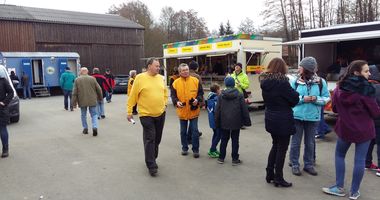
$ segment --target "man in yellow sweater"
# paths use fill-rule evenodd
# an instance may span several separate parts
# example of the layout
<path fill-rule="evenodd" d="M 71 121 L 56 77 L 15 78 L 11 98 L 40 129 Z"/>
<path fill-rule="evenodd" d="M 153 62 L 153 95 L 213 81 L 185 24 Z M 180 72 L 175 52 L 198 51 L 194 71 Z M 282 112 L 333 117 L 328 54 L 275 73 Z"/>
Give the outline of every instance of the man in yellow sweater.
<path fill-rule="evenodd" d="M 127 105 L 128 121 L 133 121 L 133 106 L 137 105 L 139 115 L 143 130 L 143 137 L 145 156 L 145 162 L 151 176 L 156 176 L 158 167 L 156 161 L 158 154 L 159 145 L 161 140 L 165 119 L 165 110 L 168 98 L 168 92 L 164 82 L 163 76 L 159 75 L 160 65 L 159 60 L 152 58 L 147 61 L 147 71 L 136 76 L 129 96 Z"/>
<path fill-rule="evenodd" d="M 176 108 L 177 114 L 180 120 L 180 128 L 182 151 L 181 155 L 185 156 L 188 155 L 188 151 L 187 130 L 190 129 L 192 134 L 192 149 L 194 158 L 199 158 L 199 143 L 198 122 L 198 118 L 200 111 L 200 103 L 203 99 L 203 90 L 199 80 L 196 77 L 190 76 L 189 67 L 187 64 L 183 63 L 179 65 L 178 70 L 181 77 L 174 81 L 171 90 L 171 95 L 172 101 Z"/>

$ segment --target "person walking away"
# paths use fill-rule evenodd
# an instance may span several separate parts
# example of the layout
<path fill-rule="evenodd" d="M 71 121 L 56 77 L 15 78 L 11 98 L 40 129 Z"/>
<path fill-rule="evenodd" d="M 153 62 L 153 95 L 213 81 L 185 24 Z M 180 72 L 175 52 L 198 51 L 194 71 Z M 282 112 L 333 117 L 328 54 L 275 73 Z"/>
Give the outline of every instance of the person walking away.
<path fill-rule="evenodd" d="M 179 78 L 173 82 L 171 94 L 172 101 L 176 108 L 177 114 L 179 118 L 180 122 L 180 131 L 182 150 L 181 154 L 184 156 L 188 155 L 188 151 L 187 130 L 189 129 L 192 134 L 192 149 L 194 158 L 199 158 L 199 142 L 198 123 L 198 119 L 200 112 L 200 103 L 203 97 L 203 90 L 202 86 L 197 78 L 190 76 L 188 64 L 182 63 L 177 67 L 181 78 Z"/>
<path fill-rule="evenodd" d="M 21 78 L 21 84 L 23 88 L 23 99 L 26 99 L 27 98 L 31 99 L 31 91 L 30 80 L 28 74 L 27 75 L 24 71 Z"/>
<path fill-rule="evenodd" d="M 227 76 L 224 81 L 226 88 L 227 89 L 223 90 L 217 102 L 215 116 L 216 128 L 221 128 L 221 135 L 220 154 L 218 160 L 217 160 L 219 164 L 223 164 L 225 159 L 227 145 L 230 138 L 232 142 L 232 165 L 239 165 L 243 162 L 239 158 L 239 140 L 240 130 L 242 126 L 251 126 L 251 122 L 247 106 L 245 104 L 243 95 L 235 87 L 235 80 L 231 76 Z"/>
<path fill-rule="evenodd" d="M 334 185 L 330 187 L 322 188 L 323 192 L 338 196 L 345 196 L 344 184 L 345 172 L 345 160 L 346 154 L 351 144 L 355 143 L 355 156 L 354 161 L 352 182 L 350 190 L 349 199 L 358 199 L 360 195 L 359 188 L 364 174 L 365 160 L 370 141 L 375 137 L 375 128 L 373 120 L 380 116 L 380 109 L 376 102 L 376 90 L 373 85 L 368 82 L 370 74 L 367 62 L 362 60 L 356 60 L 351 62 L 346 73 L 338 82 L 333 94 L 332 101 L 333 111 L 339 115 L 336 124 L 335 131 L 338 135 L 335 152 L 335 162 L 336 180 Z"/>
<path fill-rule="evenodd" d="M 14 88 L 17 89 L 17 87 L 19 83 L 20 82 L 18 77 L 17 76 L 14 71 L 11 71 L 10 76 L 10 78 L 12 82 Z"/>
<path fill-rule="evenodd" d="M 367 169 L 376 171 L 376 175 L 380 177 L 380 170 L 378 167 L 380 164 L 380 118 L 376 118 L 374 121 L 375 125 L 375 130 L 376 136 L 375 138 L 371 140 L 368 150 L 366 158 L 366 162 L 365 167 Z M 378 65 L 370 65 L 369 68 L 370 74 L 369 78 L 369 82 L 372 83 L 375 88 L 376 92 L 375 95 L 377 104 L 380 105 L 380 69 L 379 71 L 380 66 Z M 375 143 L 377 146 L 377 156 L 378 160 L 377 161 L 377 166 L 373 161 L 372 163 L 373 159 L 372 154 L 374 147 Z"/>
<path fill-rule="evenodd" d="M 317 69 L 317 63 L 314 57 L 306 57 L 299 63 L 299 74 L 296 79 L 292 80 L 291 83 L 292 88 L 296 90 L 299 94 L 299 102 L 293 109 L 294 120 L 295 118 L 296 133 L 291 137 L 290 158 L 290 163 L 292 167 L 292 173 L 297 176 L 301 175 L 299 159 L 300 153 L 300 148 L 303 135 L 304 135 L 304 157 L 303 155 L 304 166 L 303 170 L 311 175 L 316 176 L 318 174 L 314 167 L 314 159 L 315 137 L 321 114 L 321 108 L 330 100 L 326 82 L 318 76 L 315 72 Z"/>
<path fill-rule="evenodd" d="M 298 104 L 299 100 L 299 94 L 289 85 L 289 79 L 286 75 L 289 69 L 283 59 L 279 58 L 273 58 L 266 69 L 268 70 L 259 76 L 260 84 L 265 107 L 265 128 L 267 132 L 269 132 L 272 138 L 272 146 L 268 158 L 266 170 L 266 179 L 267 183 L 274 182 L 274 186 L 291 187 L 292 183 L 287 182 L 283 177 L 283 171 L 284 163 L 291 136 L 296 132 L 292 108 Z"/>
<path fill-rule="evenodd" d="M 114 89 L 115 85 L 115 78 L 113 74 L 111 73 L 110 69 L 106 69 L 105 72 L 104 77 L 105 77 L 107 82 L 111 89 L 112 90 Z M 110 103 L 112 100 L 112 93 L 107 91 L 106 92 L 106 99 L 107 103 Z"/>
<path fill-rule="evenodd" d="M 106 116 L 105 117 L 104 101 L 105 96 L 106 98 L 106 93 L 112 93 L 112 89 L 111 87 L 104 76 L 100 74 L 99 68 L 94 68 L 93 71 L 93 75 L 92 75 L 96 80 L 100 87 L 102 91 L 103 97 L 100 101 L 97 102 L 97 105 L 98 119 L 104 119 Z"/>
<path fill-rule="evenodd" d="M 8 81 L 5 77 L 0 77 L 0 133 L 2 145 L 2 152 L 1 157 L 4 158 L 9 156 L 9 140 L 8 136 L 9 136 L 7 128 L 7 124 L 9 123 L 9 114 L 8 105 L 11 101 L 14 96 L 14 91 Z"/>
<path fill-rule="evenodd" d="M 129 75 L 128 86 L 127 93 L 128 97 L 130 96 L 131 92 L 135 77 L 136 77 L 137 73 L 137 71 L 135 70 L 131 70 L 129 73 L 130 77 Z M 137 115 L 138 114 L 137 109 L 137 105 L 135 105 L 134 107 L 133 105 L 133 109 L 132 113 L 133 115 Z"/>
<path fill-rule="evenodd" d="M 221 152 L 217 151 L 217 146 L 220 141 L 221 134 L 221 130 L 216 128 L 215 121 L 215 111 L 218 98 L 218 97 L 221 93 L 221 90 L 219 85 L 217 84 L 213 84 L 210 88 L 211 92 L 208 94 L 206 107 L 208 112 L 208 116 L 209 124 L 210 127 L 213 131 L 212 141 L 211 146 L 208 152 L 208 155 L 212 158 L 219 158 L 220 153 Z"/>
<path fill-rule="evenodd" d="M 85 66 L 80 69 L 80 76 L 75 80 L 74 84 L 72 97 L 73 107 L 74 109 L 78 105 L 81 110 L 81 120 L 83 128 L 83 134 L 88 134 L 87 113 L 88 109 L 92 120 L 93 136 L 98 136 L 98 119 L 96 107 L 98 101 L 101 101 L 103 98 L 102 90 L 101 89 L 95 78 L 88 75 L 88 70 Z"/>
<path fill-rule="evenodd" d="M 68 110 L 69 106 L 69 100 L 70 102 L 70 111 L 73 111 L 72 98 L 72 92 L 75 79 L 76 78 L 74 74 L 71 72 L 69 67 L 66 67 L 65 70 L 64 74 L 63 72 L 60 78 L 60 85 L 63 91 L 64 97 L 64 109 L 67 110 Z"/>
<path fill-rule="evenodd" d="M 168 96 L 168 92 L 162 75 L 159 74 L 160 68 L 160 64 L 157 58 L 152 58 L 147 61 L 147 71 L 137 75 L 134 81 L 128 101 L 127 105 L 128 121 L 133 120 L 133 107 L 137 104 L 138 111 L 143 130 L 143 135 L 145 158 L 145 162 L 151 176 L 156 176 L 158 170 L 157 159 L 165 121 L 165 111 L 167 104 Z"/>

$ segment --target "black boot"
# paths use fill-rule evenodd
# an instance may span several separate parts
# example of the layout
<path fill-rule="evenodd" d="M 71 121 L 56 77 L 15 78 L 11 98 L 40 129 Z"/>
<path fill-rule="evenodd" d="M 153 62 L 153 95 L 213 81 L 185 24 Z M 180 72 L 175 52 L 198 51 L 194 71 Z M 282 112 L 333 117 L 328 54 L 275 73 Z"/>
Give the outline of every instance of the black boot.
<path fill-rule="evenodd" d="M 9 156 L 9 145 L 4 145 L 2 151 L 1 157 L 4 158 Z"/>
<path fill-rule="evenodd" d="M 274 179 L 274 169 L 272 168 L 266 168 L 266 181 L 267 183 L 271 183 Z"/>
<path fill-rule="evenodd" d="M 282 175 L 276 175 L 274 179 L 274 183 L 275 187 L 280 187 L 278 186 L 285 187 L 291 187 L 292 185 L 292 183 L 288 182 L 284 179 Z"/>

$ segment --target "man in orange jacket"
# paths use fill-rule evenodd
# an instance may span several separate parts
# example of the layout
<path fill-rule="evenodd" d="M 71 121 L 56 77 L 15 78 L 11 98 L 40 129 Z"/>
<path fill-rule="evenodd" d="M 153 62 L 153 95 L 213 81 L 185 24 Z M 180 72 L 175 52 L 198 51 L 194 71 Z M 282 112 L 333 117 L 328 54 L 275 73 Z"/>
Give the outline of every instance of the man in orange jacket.
<path fill-rule="evenodd" d="M 187 64 L 183 63 L 179 65 L 178 69 L 180 77 L 174 81 L 171 90 L 171 96 L 173 104 L 177 107 L 176 111 L 178 116 L 180 120 L 180 129 L 182 149 L 182 155 L 184 156 L 188 155 L 188 151 L 187 130 L 189 128 L 192 135 L 192 149 L 194 158 L 199 158 L 199 143 L 198 122 L 198 118 L 200 111 L 200 103 L 203 98 L 203 90 L 202 86 L 199 81 L 196 77 L 190 76 L 189 67 Z"/>

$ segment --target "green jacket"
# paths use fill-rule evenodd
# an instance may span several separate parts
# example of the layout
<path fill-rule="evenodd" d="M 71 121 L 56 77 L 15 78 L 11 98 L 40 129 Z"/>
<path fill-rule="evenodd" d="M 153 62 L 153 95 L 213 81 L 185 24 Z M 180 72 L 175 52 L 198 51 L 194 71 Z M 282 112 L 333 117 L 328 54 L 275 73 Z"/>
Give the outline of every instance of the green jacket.
<path fill-rule="evenodd" d="M 76 77 L 75 76 L 71 71 L 67 70 L 63 73 L 62 74 L 60 78 L 60 85 L 63 90 L 67 90 L 72 91 L 73 89 L 74 82 Z"/>
<path fill-rule="evenodd" d="M 231 75 L 231 77 L 233 77 L 235 81 L 235 86 L 241 94 L 242 92 L 243 94 L 243 89 L 246 90 L 248 89 L 250 83 L 248 78 L 247 74 L 246 74 L 242 71 L 237 75 L 234 71 Z M 238 86 L 238 83 L 240 83 L 240 86 Z"/>
<path fill-rule="evenodd" d="M 81 75 L 75 80 L 72 97 L 73 104 L 74 108 L 78 103 L 79 107 L 83 107 L 96 106 L 97 102 L 97 101 L 101 101 L 103 99 L 102 92 L 102 91 L 99 85 L 94 77 L 87 75 Z"/>

